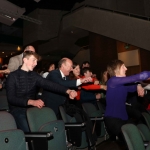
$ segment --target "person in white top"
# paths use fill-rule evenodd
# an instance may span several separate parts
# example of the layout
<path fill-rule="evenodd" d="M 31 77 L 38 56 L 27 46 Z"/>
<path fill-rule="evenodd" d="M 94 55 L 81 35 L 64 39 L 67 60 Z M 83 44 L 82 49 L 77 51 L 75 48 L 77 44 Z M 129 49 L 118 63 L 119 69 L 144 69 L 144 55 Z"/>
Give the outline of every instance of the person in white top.
<path fill-rule="evenodd" d="M 45 78 L 46 78 L 50 71 L 55 70 L 55 64 L 53 63 L 52 62 L 49 66 L 48 71 L 44 73 L 43 73 L 42 77 Z"/>

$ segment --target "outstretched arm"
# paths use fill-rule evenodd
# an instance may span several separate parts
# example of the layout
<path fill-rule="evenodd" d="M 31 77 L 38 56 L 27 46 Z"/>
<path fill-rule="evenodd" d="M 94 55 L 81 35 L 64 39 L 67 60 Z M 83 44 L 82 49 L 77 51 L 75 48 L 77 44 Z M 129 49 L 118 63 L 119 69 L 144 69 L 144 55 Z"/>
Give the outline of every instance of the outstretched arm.
<path fill-rule="evenodd" d="M 139 83 L 137 86 L 137 90 L 138 96 L 143 97 L 144 95 L 144 89 Z"/>
<path fill-rule="evenodd" d="M 142 72 L 138 74 L 126 77 L 112 77 L 111 82 L 109 82 L 109 87 L 110 85 L 113 89 L 115 86 L 122 85 L 130 83 L 134 83 L 144 80 L 148 79 L 150 76 L 150 71 L 145 71 L 143 72 Z"/>

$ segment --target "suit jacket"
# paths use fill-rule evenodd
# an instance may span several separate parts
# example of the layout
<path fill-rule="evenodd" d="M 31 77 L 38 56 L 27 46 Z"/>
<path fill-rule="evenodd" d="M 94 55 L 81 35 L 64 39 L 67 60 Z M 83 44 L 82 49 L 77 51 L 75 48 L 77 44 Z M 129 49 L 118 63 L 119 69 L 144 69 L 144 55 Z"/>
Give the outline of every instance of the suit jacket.
<path fill-rule="evenodd" d="M 8 70 L 9 68 L 10 72 L 12 72 L 18 69 L 20 65 L 21 67 L 22 63 L 22 54 L 18 55 L 15 56 L 10 58 L 8 65 Z"/>
<path fill-rule="evenodd" d="M 49 107 L 54 110 L 55 113 L 58 114 L 58 109 L 60 105 L 64 104 L 64 101 L 65 103 L 67 97 L 65 96 L 67 95 L 60 94 L 55 92 L 47 91 L 49 90 L 44 90 L 42 96 L 44 103 L 45 101 L 45 106 Z M 77 80 L 71 80 L 67 77 L 66 76 L 66 80 L 62 79 L 62 77 L 59 69 L 51 71 L 50 72 L 46 78 L 46 79 L 59 84 L 64 86 L 68 88 L 76 88 L 76 84 Z"/>

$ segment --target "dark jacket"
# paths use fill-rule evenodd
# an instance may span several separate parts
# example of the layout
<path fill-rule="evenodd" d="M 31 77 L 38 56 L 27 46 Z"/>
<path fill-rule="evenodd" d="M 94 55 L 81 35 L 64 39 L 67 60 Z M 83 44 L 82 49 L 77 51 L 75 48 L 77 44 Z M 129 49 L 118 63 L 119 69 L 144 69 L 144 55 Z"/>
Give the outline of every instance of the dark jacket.
<path fill-rule="evenodd" d="M 66 97 L 65 95 L 56 93 L 56 92 L 44 90 L 42 96 L 46 106 L 51 108 L 55 111 L 56 115 L 58 112 L 58 108 L 60 105 L 64 104 L 65 100 L 66 102 Z M 76 86 L 76 82 L 78 81 L 74 80 L 70 80 L 67 76 L 65 81 L 64 78 L 63 80 L 59 69 L 51 71 L 50 72 L 46 78 L 49 81 L 51 81 L 59 84 L 64 86 L 68 88 L 75 88 Z"/>
<path fill-rule="evenodd" d="M 22 70 L 20 68 L 15 71 L 9 74 L 6 84 L 7 98 L 10 105 L 10 106 L 23 107 L 27 107 L 27 103 L 29 99 L 31 99 L 35 100 L 35 97 L 37 93 L 37 87 L 40 87 L 54 92 L 54 91 L 59 93 L 63 93 L 65 95 L 68 88 L 61 86 L 50 81 L 48 81 L 35 72 L 33 71 L 29 71 L 29 72 Z"/>
<path fill-rule="evenodd" d="M 80 97 L 81 103 L 87 103 L 85 102 L 94 103 L 95 105 L 96 99 L 95 91 L 86 90 L 82 89 L 81 92 Z"/>

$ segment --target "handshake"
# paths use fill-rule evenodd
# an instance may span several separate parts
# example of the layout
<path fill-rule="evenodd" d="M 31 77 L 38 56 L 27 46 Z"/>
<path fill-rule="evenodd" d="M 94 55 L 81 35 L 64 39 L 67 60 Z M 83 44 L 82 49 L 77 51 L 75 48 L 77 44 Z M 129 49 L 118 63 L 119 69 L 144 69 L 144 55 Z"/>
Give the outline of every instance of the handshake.
<path fill-rule="evenodd" d="M 81 83 L 85 83 L 92 82 L 92 78 L 90 77 L 86 77 L 84 78 L 80 78 Z"/>

